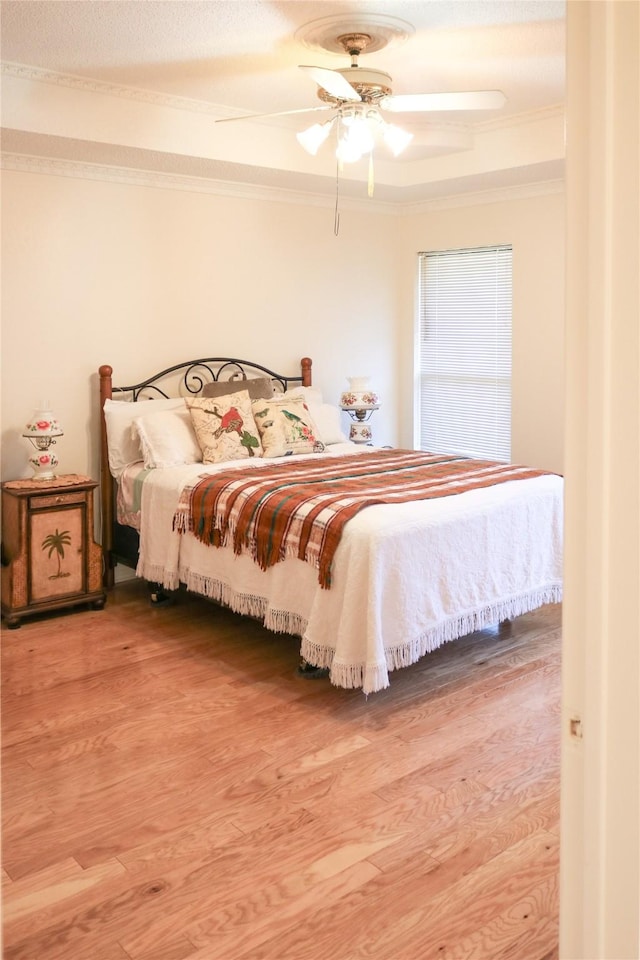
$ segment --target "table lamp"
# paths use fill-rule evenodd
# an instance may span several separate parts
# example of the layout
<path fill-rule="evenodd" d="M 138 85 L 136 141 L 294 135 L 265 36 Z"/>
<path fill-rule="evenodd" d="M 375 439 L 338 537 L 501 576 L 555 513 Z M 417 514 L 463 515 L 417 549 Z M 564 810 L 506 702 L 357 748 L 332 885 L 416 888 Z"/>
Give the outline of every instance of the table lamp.
<path fill-rule="evenodd" d="M 30 420 L 25 426 L 22 436 L 28 438 L 35 448 L 36 453 L 29 457 L 29 463 L 34 468 L 34 480 L 47 480 L 55 478 L 55 469 L 59 463 L 58 459 L 50 449 L 56 442 L 56 438 L 63 436 L 63 432 L 57 419 L 52 412 L 49 404 L 45 401 L 34 413 Z"/>

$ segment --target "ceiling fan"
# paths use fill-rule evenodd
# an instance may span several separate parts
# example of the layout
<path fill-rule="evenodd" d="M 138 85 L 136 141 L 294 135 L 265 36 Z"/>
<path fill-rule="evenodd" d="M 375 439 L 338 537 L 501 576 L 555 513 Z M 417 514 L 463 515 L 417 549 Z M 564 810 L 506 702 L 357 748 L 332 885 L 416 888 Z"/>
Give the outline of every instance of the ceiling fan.
<path fill-rule="evenodd" d="M 331 69 L 317 66 L 299 65 L 301 69 L 316 82 L 321 106 L 222 119 L 215 122 L 309 113 L 324 110 L 334 111 L 332 117 L 323 123 L 314 123 L 311 127 L 296 134 L 297 140 L 308 153 L 314 156 L 333 130 L 336 140 L 335 156 L 337 160 L 335 234 L 339 231 L 338 196 L 338 175 L 345 163 L 353 163 L 368 155 L 367 193 L 372 198 L 374 190 L 374 174 L 373 155 L 376 139 L 382 139 L 393 155 L 398 156 L 413 139 L 413 134 L 386 120 L 382 111 L 393 113 L 414 113 L 481 110 L 497 110 L 505 104 L 507 98 L 498 90 L 393 95 L 391 76 L 383 70 L 359 67 L 358 58 L 365 50 L 380 50 L 394 34 L 399 35 L 407 25 L 392 18 L 378 17 L 371 20 L 380 29 L 377 33 L 355 26 L 342 34 L 315 32 L 316 24 L 310 24 L 310 38 L 316 40 L 323 49 L 347 54 L 351 59 L 350 67 Z M 321 31 L 332 22 L 333 18 L 318 22 Z"/>
<path fill-rule="evenodd" d="M 370 33 L 357 31 L 339 35 L 333 42 L 333 48 L 341 48 L 351 59 L 350 67 L 331 69 L 317 66 L 299 65 L 318 85 L 317 95 L 324 105 L 309 108 L 221 119 L 215 122 L 305 113 L 323 110 L 335 110 L 334 117 L 322 124 L 316 124 L 296 136 L 306 150 L 314 155 L 334 127 L 339 131 L 336 155 L 341 162 L 352 162 L 371 152 L 375 135 L 381 133 L 387 145 L 396 157 L 408 144 L 414 135 L 384 121 L 382 110 L 393 113 L 492 110 L 501 108 L 507 99 L 499 90 L 442 93 L 392 94 L 392 77 L 383 70 L 359 67 L 358 58 L 372 44 L 378 49 L 381 42 Z"/>

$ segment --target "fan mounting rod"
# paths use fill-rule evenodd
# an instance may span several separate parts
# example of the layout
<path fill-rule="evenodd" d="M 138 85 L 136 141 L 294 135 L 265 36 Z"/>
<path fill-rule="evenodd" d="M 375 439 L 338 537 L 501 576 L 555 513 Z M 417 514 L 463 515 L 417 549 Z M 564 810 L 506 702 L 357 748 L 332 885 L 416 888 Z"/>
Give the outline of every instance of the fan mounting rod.
<path fill-rule="evenodd" d="M 351 66 L 334 71 L 344 77 L 365 103 L 376 104 L 384 97 L 391 94 L 392 79 L 390 75 L 381 70 L 361 68 L 358 64 L 358 57 L 375 39 L 371 34 L 360 32 L 353 32 L 335 37 L 335 44 L 342 46 L 345 53 L 351 57 Z M 337 103 L 338 99 L 320 86 L 317 93 L 320 100 L 331 103 Z"/>
<path fill-rule="evenodd" d="M 372 40 L 371 35 L 364 33 L 352 33 L 338 36 L 335 41 L 342 46 L 346 54 L 350 56 L 352 61 L 351 66 L 357 66 L 357 57 L 371 44 Z"/>

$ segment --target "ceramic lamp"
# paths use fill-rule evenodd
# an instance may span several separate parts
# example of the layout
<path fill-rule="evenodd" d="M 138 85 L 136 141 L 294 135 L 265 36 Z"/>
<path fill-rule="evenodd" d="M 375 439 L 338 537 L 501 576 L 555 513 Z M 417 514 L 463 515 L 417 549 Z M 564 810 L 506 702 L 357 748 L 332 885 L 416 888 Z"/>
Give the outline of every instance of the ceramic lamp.
<path fill-rule="evenodd" d="M 349 439 L 356 443 L 370 443 L 372 439 L 372 432 L 367 422 L 373 412 L 379 408 L 379 398 L 376 392 L 371 389 L 369 376 L 348 377 L 349 389 L 341 394 L 340 403 L 341 409 L 347 412 L 353 421 L 351 425 Z"/>
<path fill-rule="evenodd" d="M 34 479 L 41 480 L 47 480 L 55 478 L 55 470 L 59 463 L 58 459 L 50 447 L 56 443 L 56 438 L 62 436 L 63 432 L 56 417 L 52 412 L 48 403 L 43 403 L 34 413 L 32 417 L 23 430 L 22 436 L 28 438 L 35 448 L 36 453 L 29 457 L 29 462 L 34 470 Z"/>

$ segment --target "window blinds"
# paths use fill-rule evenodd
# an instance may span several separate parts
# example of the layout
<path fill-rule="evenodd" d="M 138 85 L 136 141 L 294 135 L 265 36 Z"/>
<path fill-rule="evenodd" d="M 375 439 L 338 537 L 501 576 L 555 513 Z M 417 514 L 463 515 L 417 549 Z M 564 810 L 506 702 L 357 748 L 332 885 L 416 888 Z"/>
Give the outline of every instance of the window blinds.
<path fill-rule="evenodd" d="M 482 458 L 509 461 L 511 453 L 511 350 L 512 250 L 510 245 L 491 247 L 419 253 L 419 447 L 424 450 L 463 454 Z"/>

